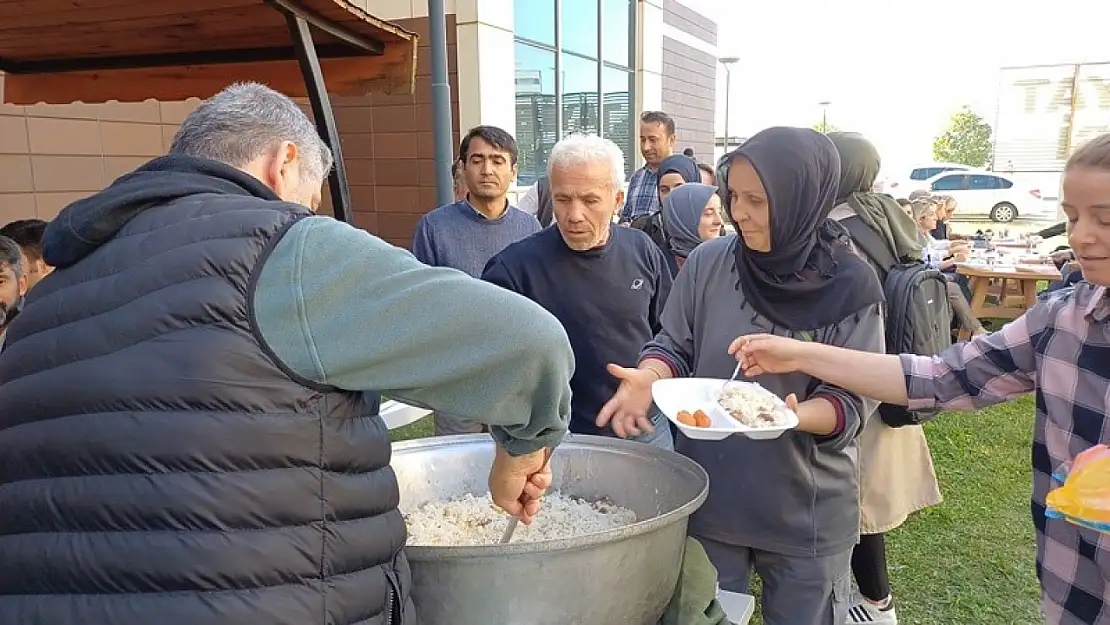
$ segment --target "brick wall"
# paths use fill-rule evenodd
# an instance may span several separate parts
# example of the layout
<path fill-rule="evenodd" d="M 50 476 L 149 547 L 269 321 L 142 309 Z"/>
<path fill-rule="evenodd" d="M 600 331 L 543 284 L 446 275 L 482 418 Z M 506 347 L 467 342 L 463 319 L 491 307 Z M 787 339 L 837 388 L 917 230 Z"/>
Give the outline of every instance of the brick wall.
<path fill-rule="evenodd" d="M 0 105 L 0 225 L 14 219 L 33 217 L 50 220 L 68 203 L 96 192 L 124 173 L 165 152 L 179 122 L 200 103 L 196 100 L 180 102 L 151 102 L 125 103 L 17 106 Z M 396 21 L 400 25 L 420 34 L 415 95 L 406 96 L 373 95 L 356 98 L 333 97 L 333 106 L 346 160 L 355 224 L 396 244 L 408 247 L 414 226 L 419 217 L 436 206 L 433 146 L 429 41 L 426 18 Z M 454 15 L 448 15 L 448 55 L 454 119 L 458 119 Z M 321 212 L 330 213 L 325 189 L 325 206 Z M 453 142 L 457 147 L 459 135 L 456 127 Z"/>
<path fill-rule="evenodd" d="M 397 245 L 408 247 L 416 224 L 421 216 L 436 207 L 432 105 L 431 99 L 430 52 L 427 19 L 397 20 L 398 24 L 420 35 L 415 94 L 408 96 L 375 94 L 362 98 L 332 98 L 346 162 L 355 224 Z M 454 15 L 447 15 L 448 68 L 452 97 L 452 115 L 456 122 L 452 144 L 457 147 L 459 141 L 457 63 Z"/>
<path fill-rule="evenodd" d="M 677 150 L 693 147 L 700 160 L 711 161 L 714 152 L 717 60 L 714 56 L 664 35 L 663 40 L 662 96 L 663 110 L 667 111 L 675 118 L 677 133 Z M 665 23 L 696 39 L 713 45 L 717 43 L 717 24 L 675 0 L 665 0 L 663 18 Z"/>
<path fill-rule="evenodd" d="M 0 106 L 0 224 L 19 218 L 38 217 L 49 221 L 67 204 L 101 189 L 117 177 L 165 151 L 176 126 L 191 107 L 188 103 L 162 103 L 148 101 L 141 103 L 112 103 L 101 105 L 30 106 L 26 107 Z"/>

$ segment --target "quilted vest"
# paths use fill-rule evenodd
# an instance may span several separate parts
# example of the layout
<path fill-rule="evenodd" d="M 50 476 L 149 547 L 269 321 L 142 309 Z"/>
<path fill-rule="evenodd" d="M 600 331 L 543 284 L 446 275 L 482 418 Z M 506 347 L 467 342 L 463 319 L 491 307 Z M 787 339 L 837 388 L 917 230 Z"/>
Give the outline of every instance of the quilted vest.
<path fill-rule="evenodd" d="M 0 368 L 0 623 L 31 625 L 398 625 L 412 621 L 408 567 L 402 552 L 405 537 L 387 432 L 378 414 L 378 397 L 339 390 L 302 379 L 275 359 L 252 320 L 252 294 L 259 267 L 287 229 L 309 213 L 291 205 L 234 195 L 200 194 L 142 212 L 98 250 L 40 283 L 8 334 Z"/>

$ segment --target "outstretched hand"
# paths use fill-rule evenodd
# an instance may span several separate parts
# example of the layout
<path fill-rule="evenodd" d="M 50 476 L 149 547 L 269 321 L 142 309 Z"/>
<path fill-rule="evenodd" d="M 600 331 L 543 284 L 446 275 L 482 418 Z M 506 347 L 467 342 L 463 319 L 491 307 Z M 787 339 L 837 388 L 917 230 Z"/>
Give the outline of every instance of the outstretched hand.
<path fill-rule="evenodd" d="M 746 376 L 752 377 L 764 374 L 778 374 L 794 372 L 801 368 L 802 349 L 806 343 L 794 339 L 768 334 L 754 334 L 737 337 L 728 347 L 728 353 L 738 359 Z"/>
<path fill-rule="evenodd" d="M 649 411 L 652 403 L 651 386 L 658 377 L 651 370 L 623 367 L 613 364 L 608 364 L 607 371 L 621 382 L 615 394 L 600 410 L 595 423 L 600 429 L 609 426 L 618 437 L 636 436 L 653 431 Z"/>

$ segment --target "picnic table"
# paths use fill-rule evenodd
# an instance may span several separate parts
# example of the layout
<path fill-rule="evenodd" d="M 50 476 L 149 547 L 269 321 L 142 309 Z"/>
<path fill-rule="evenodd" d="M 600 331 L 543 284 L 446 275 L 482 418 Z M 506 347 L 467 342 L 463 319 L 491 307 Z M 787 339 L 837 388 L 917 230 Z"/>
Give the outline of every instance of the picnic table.
<path fill-rule="evenodd" d="M 1008 320 L 1017 319 L 1036 303 L 1038 282 L 1042 281 L 1060 279 L 1060 272 L 1051 265 L 987 265 L 961 264 L 957 269 L 958 273 L 967 277 L 972 294 L 970 305 L 973 314 L 978 318 L 996 318 Z M 993 285 L 998 287 L 996 300 L 992 302 L 988 299 Z M 966 338 L 966 333 L 961 330 L 960 339 Z"/>

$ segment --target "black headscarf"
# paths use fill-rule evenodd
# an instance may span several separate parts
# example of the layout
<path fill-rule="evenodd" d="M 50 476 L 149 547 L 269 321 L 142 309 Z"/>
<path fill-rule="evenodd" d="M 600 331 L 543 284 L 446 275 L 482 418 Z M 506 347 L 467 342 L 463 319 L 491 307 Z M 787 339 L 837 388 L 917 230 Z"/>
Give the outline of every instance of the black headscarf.
<path fill-rule="evenodd" d="M 847 230 L 828 217 L 835 204 L 840 178 L 840 162 L 836 149 L 826 136 L 811 129 L 776 127 L 759 132 L 731 154 L 728 163 L 742 157 L 752 164 L 766 191 L 769 208 L 771 251 L 761 252 L 748 249 L 741 235 L 737 236 L 735 255 L 739 276 L 737 286 L 757 312 L 778 326 L 797 331 L 814 330 L 832 325 L 884 299 L 882 288 L 872 268 L 851 250 Z M 727 171 L 721 185 L 727 186 Z"/>
<path fill-rule="evenodd" d="M 681 175 L 685 183 L 700 183 L 701 179 L 700 172 L 695 161 L 691 158 L 681 154 L 677 154 L 668 157 L 663 160 L 660 165 L 657 172 L 657 181 L 660 181 L 665 174 L 670 173 L 677 173 Z"/>

